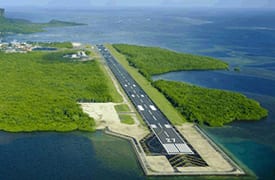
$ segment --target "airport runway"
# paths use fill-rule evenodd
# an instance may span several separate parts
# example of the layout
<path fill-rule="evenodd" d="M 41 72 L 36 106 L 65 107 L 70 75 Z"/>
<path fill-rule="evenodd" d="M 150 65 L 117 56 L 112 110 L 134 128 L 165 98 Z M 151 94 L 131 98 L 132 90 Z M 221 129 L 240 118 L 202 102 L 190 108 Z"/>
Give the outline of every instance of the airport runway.
<path fill-rule="evenodd" d="M 178 132 L 173 127 L 170 122 L 149 97 L 124 68 L 117 61 L 106 48 L 102 45 L 96 45 L 99 51 L 106 61 L 107 64 L 116 78 L 127 95 L 134 105 L 136 109 L 152 131 L 156 136 L 166 151 L 168 155 L 177 154 L 193 154 L 192 150 L 189 147 Z"/>

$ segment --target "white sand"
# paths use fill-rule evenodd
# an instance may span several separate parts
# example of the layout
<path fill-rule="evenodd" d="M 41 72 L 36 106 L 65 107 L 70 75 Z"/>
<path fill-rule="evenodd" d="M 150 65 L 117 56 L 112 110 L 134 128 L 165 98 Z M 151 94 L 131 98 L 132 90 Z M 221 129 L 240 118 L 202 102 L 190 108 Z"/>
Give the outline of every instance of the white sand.
<path fill-rule="evenodd" d="M 136 140 L 139 140 L 146 136 L 149 132 L 147 129 L 139 124 L 139 121 L 135 120 L 135 124 L 131 125 L 129 125 L 121 123 L 118 115 L 114 107 L 117 104 L 113 103 L 80 103 L 81 107 L 82 107 L 84 112 L 86 113 L 91 117 L 95 119 L 97 129 L 103 129 L 107 127 L 112 131 L 121 134 L 129 136 L 136 138 Z M 136 119 L 135 115 L 131 115 L 133 119 Z"/>

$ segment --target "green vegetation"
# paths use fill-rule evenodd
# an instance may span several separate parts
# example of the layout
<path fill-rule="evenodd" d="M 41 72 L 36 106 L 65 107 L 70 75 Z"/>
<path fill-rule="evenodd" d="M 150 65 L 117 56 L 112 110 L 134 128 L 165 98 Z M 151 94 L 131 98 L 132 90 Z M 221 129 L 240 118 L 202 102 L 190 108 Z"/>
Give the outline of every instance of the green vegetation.
<path fill-rule="evenodd" d="M 119 115 L 119 117 L 122 123 L 126 124 L 131 125 L 135 124 L 135 122 L 131 116 L 129 115 L 121 115 L 123 114 Z"/>
<path fill-rule="evenodd" d="M 76 62 L 62 57 L 67 51 L 50 53 L 46 52 L 33 52 L 25 54 L 10 54 L 0 53 L 0 129 L 13 132 L 48 131 L 69 131 L 73 130 L 94 131 L 95 122 L 84 113 L 76 101 L 95 102 L 110 102 L 108 101 L 120 102 L 121 98 L 115 89 L 110 78 L 107 75 L 102 66 L 98 61 Z"/>
<path fill-rule="evenodd" d="M 131 66 L 136 67 L 140 72 L 143 75 L 150 81 L 152 75 L 160 74 L 169 72 L 173 71 L 188 70 L 205 70 L 224 69 L 228 69 L 228 64 L 222 61 L 213 58 L 193 55 L 180 53 L 164 49 L 153 47 L 147 47 L 131 45 L 121 44 L 114 44 L 113 47 L 119 52 L 125 55 L 127 60 Z"/>
<path fill-rule="evenodd" d="M 143 89 L 158 106 L 165 115 L 173 124 L 177 124 L 179 125 L 183 123 L 185 121 L 184 118 L 172 105 L 165 97 L 162 93 L 160 93 L 157 89 L 153 87 L 149 81 L 139 73 L 137 69 L 129 65 L 128 61 L 126 60 L 125 56 L 119 53 L 109 44 L 106 45 L 106 46 L 114 56 L 131 75 Z"/>
<path fill-rule="evenodd" d="M 263 118 L 267 116 L 268 114 L 267 110 L 263 109 L 258 102 L 248 98 L 243 95 L 238 93 L 220 90 L 211 89 L 203 88 L 197 86 L 191 85 L 184 83 L 160 80 L 153 83 L 153 85 L 161 91 L 173 105 L 177 108 L 180 113 L 186 117 L 189 121 L 203 123 L 207 124 L 211 126 L 222 126 L 223 124 L 231 122 L 235 120 L 258 120 Z"/>
<path fill-rule="evenodd" d="M 125 124 L 131 125 L 136 123 L 135 122 L 133 118 L 132 119 L 131 115 L 125 114 L 119 114 L 120 121 Z M 119 104 L 121 105 L 116 105 L 115 108 L 118 113 L 125 112 L 130 112 L 130 110 L 127 104 Z"/>
<path fill-rule="evenodd" d="M 236 72 L 240 72 L 241 71 L 240 67 L 235 67 L 234 70 Z"/>
<path fill-rule="evenodd" d="M 130 45 L 117 44 L 112 46 L 107 44 L 107 46 L 112 53 L 134 78 L 150 97 L 160 108 L 172 123 L 176 125 L 181 124 L 187 120 L 207 124 L 211 126 L 222 126 L 223 124 L 231 122 L 235 120 L 258 120 L 267 116 L 268 114 L 267 110 L 263 109 L 258 102 L 247 98 L 243 95 L 236 93 L 221 90 L 207 89 L 182 83 L 175 82 L 159 81 L 151 83 L 151 75 L 181 70 L 199 70 L 222 69 L 227 69 L 228 65 L 221 61 L 211 58 L 178 53 L 163 49 L 157 48 L 136 46 Z M 179 111 L 174 113 L 175 108 Z M 153 88 L 152 85 L 156 87 L 157 89 Z"/>
<path fill-rule="evenodd" d="M 70 26 L 74 26 L 85 25 L 87 24 L 79 23 L 71 22 L 56 20 L 55 19 L 51 20 L 51 21 L 47 23 L 43 23 L 40 25 L 47 27 L 59 27 Z"/>
<path fill-rule="evenodd" d="M 117 112 L 130 112 L 130 110 L 128 106 L 129 105 L 123 104 L 119 104 L 121 105 L 116 105 L 115 108 Z"/>
<path fill-rule="evenodd" d="M 41 42 L 37 42 L 39 43 L 33 43 L 31 44 L 36 44 L 43 47 L 47 47 L 60 48 L 72 49 L 73 47 L 72 43 L 70 42 L 51 42 L 47 43 Z"/>
<path fill-rule="evenodd" d="M 50 22 L 46 23 L 34 23 L 27 20 L 19 19 L 11 19 L 3 17 L 0 17 L 0 30 L 1 34 L 14 33 L 21 33 L 25 34 L 30 33 L 40 32 L 44 31 L 43 29 L 47 27 L 57 27 L 72 26 L 85 25 L 83 24 L 71 22 L 67 22 L 55 20 L 51 20 Z"/>

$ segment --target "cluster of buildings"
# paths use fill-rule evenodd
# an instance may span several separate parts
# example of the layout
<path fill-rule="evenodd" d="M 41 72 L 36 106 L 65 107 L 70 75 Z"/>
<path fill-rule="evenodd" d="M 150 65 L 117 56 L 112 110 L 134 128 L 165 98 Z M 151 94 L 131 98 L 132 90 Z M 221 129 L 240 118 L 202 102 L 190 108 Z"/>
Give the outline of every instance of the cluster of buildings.
<path fill-rule="evenodd" d="M 53 51 L 57 50 L 57 48 L 47 47 L 42 47 L 37 44 L 33 43 L 21 42 L 16 41 L 8 42 L 2 42 L 0 38 L 0 52 L 11 53 L 25 53 L 33 51 Z M 64 58 L 68 58 L 83 61 L 89 60 L 91 59 L 89 55 L 84 51 L 83 50 L 72 54 L 71 53 L 63 56 Z"/>
<path fill-rule="evenodd" d="M 26 53 L 32 51 L 33 47 L 34 48 L 33 44 L 29 44 L 29 43 L 13 41 L 11 42 L 1 42 L 0 40 L 0 51 L 3 51 L 7 53 Z"/>
<path fill-rule="evenodd" d="M 89 57 L 86 53 L 85 51 L 79 51 L 75 54 L 69 54 L 64 56 L 65 58 L 78 59 L 85 59 L 83 60 L 88 59 L 89 59 Z"/>

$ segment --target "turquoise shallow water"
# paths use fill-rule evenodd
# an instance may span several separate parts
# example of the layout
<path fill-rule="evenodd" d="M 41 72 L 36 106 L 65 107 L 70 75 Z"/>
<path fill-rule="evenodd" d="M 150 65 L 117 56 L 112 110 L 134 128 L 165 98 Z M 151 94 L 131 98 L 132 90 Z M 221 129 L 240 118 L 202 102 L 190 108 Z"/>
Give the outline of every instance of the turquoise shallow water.
<path fill-rule="evenodd" d="M 162 75 L 158 78 L 187 82 L 207 87 L 231 90 L 241 92 L 261 102 L 271 113 L 266 120 L 252 123 L 235 122 L 223 128 L 204 128 L 210 135 L 262 179 L 273 179 L 275 166 L 272 162 L 275 162 L 274 156 L 275 102 L 275 76 L 274 72 L 275 52 L 275 15 L 274 11 L 262 10 L 230 10 L 204 9 L 197 10 L 183 9 L 109 9 L 75 10 L 69 11 L 63 10 L 53 11 L 45 9 L 20 9 L 7 9 L 7 16 L 16 18 L 20 17 L 39 22 L 55 19 L 87 23 L 88 26 L 73 27 L 50 29 L 46 32 L 27 35 L 16 35 L 7 37 L 6 40 L 39 41 L 74 41 L 86 43 L 128 43 L 159 46 L 179 51 L 211 56 L 223 59 L 232 67 L 240 67 L 241 72 L 181 72 Z M 20 134 L 0 133 L 0 152 L 1 164 L 0 169 L 1 179 L 15 179 L 15 177 L 33 177 L 37 175 L 42 179 L 50 176 L 52 178 L 73 177 L 77 174 L 85 179 L 90 179 L 91 175 L 94 179 L 122 178 L 126 179 L 145 179 L 132 151 L 131 152 L 129 143 L 119 140 L 104 140 L 106 136 L 97 133 L 92 135 L 92 143 L 86 138 L 73 134 L 40 133 L 28 134 Z M 125 158 L 117 157 L 114 152 L 120 148 L 124 149 Z M 120 167 L 128 170 L 121 171 L 115 168 L 118 164 L 125 164 Z M 111 159 L 107 165 L 102 163 L 104 158 Z M 116 148 L 116 141 L 121 145 Z M 96 148 L 101 149 L 97 154 Z M 95 172 L 90 170 L 95 168 Z"/>

